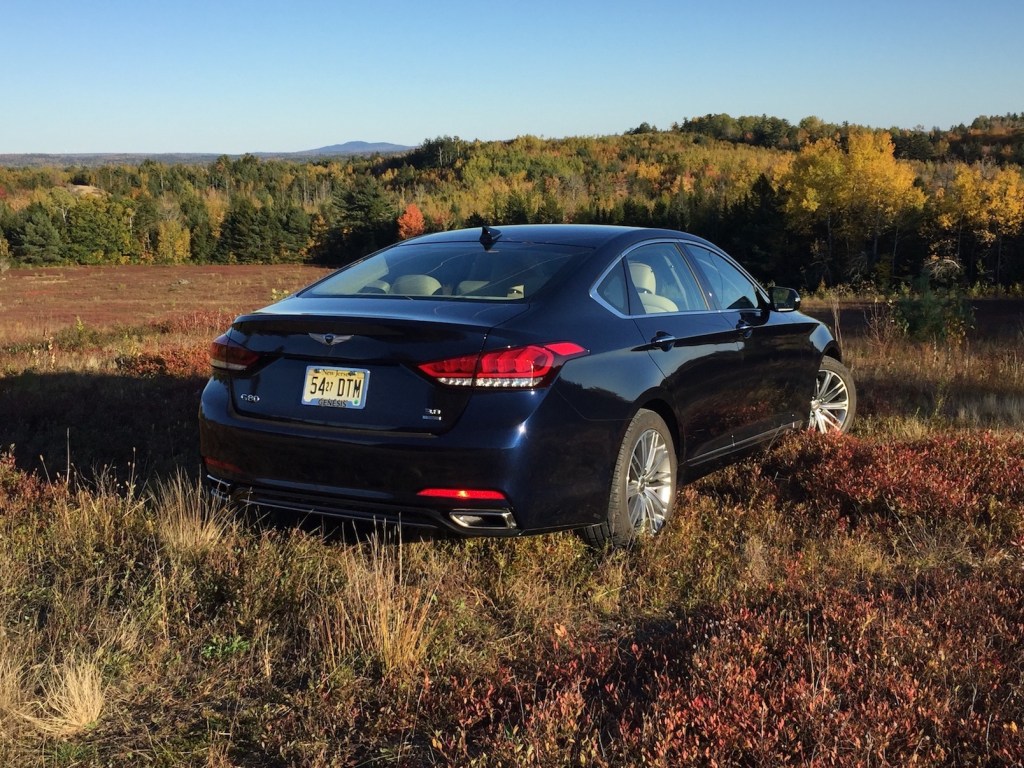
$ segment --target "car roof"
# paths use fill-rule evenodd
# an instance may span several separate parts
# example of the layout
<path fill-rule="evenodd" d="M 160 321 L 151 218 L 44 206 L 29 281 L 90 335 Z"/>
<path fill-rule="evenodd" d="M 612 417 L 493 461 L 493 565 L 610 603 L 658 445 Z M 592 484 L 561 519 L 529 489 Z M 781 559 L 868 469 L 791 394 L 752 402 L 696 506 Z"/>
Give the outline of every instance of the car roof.
<path fill-rule="evenodd" d="M 489 227 L 490 232 L 501 232 L 499 240 L 510 242 L 526 242 L 583 246 L 596 248 L 618 239 L 634 239 L 626 237 L 632 235 L 637 238 L 664 236 L 694 238 L 690 235 L 676 231 L 634 227 L 588 224 L 538 224 L 534 225 L 497 225 Z M 483 228 L 477 227 L 436 233 L 416 238 L 407 242 L 427 243 L 434 242 L 477 242 L 483 233 Z"/>

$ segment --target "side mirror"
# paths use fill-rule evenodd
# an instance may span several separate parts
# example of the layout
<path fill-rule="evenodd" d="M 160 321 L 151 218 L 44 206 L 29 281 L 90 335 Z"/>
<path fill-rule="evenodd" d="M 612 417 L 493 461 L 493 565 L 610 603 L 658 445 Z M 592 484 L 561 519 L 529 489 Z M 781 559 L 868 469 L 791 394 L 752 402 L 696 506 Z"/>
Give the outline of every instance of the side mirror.
<path fill-rule="evenodd" d="M 800 309 L 801 303 L 801 298 L 798 292 L 794 289 L 776 286 L 771 289 L 771 295 L 772 309 L 779 312 L 792 312 Z"/>

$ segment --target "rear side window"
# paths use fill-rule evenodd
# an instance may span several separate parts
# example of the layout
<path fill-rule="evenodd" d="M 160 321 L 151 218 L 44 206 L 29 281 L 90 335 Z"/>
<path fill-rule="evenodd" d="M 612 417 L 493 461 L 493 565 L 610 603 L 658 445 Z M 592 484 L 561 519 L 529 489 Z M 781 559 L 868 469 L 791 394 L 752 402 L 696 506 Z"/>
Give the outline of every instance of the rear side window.
<path fill-rule="evenodd" d="M 621 262 L 618 262 L 609 272 L 597 289 L 598 295 L 610 306 L 623 315 L 629 315 L 629 304 L 625 276 Z"/>
<path fill-rule="evenodd" d="M 671 243 L 664 242 L 644 245 L 631 251 L 626 255 L 625 262 L 644 314 L 707 310 L 703 294 L 694 276 L 677 247 Z"/>
<path fill-rule="evenodd" d="M 372 297 L 435 298 L 469 301 L 508 301 L 534 297 L 560 274 L 569 270 L 589 253 L 592 249 L 572 246 L 518 243 L 497 243 L 487 250 L 479 243 L 436 243 L 415 242 L 382 251 L 339 271 L 300 294 L 315 297 Z"/>

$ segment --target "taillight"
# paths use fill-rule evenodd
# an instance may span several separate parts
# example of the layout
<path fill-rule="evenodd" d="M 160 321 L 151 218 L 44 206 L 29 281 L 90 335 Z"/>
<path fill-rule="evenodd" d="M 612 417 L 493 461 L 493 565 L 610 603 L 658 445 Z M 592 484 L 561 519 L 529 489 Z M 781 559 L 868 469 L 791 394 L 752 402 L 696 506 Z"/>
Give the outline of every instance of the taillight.
<path fill-rule="evenodd" d="M 579 345 L 571 342 L 555 342 L 542 345 L 530 345 L 455 357 L 420 365 L 420 370 L 443 384 L 454 386 L 470 386 L 499 389 L 528 389 L 548 384 L 562 365 L 567 360 L 588 354 L 587 350 Z"/>
<path fill-rule="evenodd" d="M 211 365 L 215 368 L 232 371 L 242 371 L 254 365 L 260 358 L 259 354 L 248 349 L 231 339 L 227 334 L 223 334 L 211 342 L 209 353 Z"/>

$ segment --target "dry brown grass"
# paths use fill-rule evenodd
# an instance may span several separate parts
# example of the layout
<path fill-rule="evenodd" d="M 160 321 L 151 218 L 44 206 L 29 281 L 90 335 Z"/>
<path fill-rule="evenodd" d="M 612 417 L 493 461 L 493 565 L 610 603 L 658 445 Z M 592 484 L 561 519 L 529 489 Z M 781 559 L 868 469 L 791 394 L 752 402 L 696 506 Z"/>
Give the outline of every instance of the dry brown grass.
<path fill-rule="evenodd" d="M 44 717 L 33 721 L 40 729 L 53 734 L 65 736 L 77 733 L 95 724 L 100 718 L 105 700 L 105 695 L 101 672 L 95 660 L 72 658 L 54 669 L 48 681 L 44 683 L 44 694 L 43 709 L 51 713 L 49 717 Z"/>
<path fill-rule="evenodd" d="M 25 722 L 40 732 L 57 737 L 69 737 L 95 726 L 101 715 L 105 702 L 105 691 L 99 666 L 94 660 L 72 657 L 59 664 L 51 666 L 38 684 L 42 694 L 41 698 L 26 704 L 18 714 Z"/>
<path fill-rule="evenodd" d="M 960 343 L 914 342 L 905 340 L 897 346 L 861 336 L 848 339 L 845 359 L 855 372 L 864 421 L 861 428 L 883 429 L 890 424 L 903 436 L 937 427 L 978 428 L 1017 430 L 1024 428 L 1024 359 L 1019 351 L 1024 341 L 1024 335 L 1012 331 L 1005 336 L 973 338 Z"/>
<path fill-rule="evenodd" d="M 423 668 L 436 630 L 435 596 L 439 585 L 434 577 L 416 584 L 403 564 L 405 544 L 386 541 L 375 535 L 365 547 L 343 552 L 339 565 L 346 577 L 345 587 L 334 595 L 318 628 L 325 639 L 326 656 L 335 669 L 355 656 L 387 678 L 418 676 Z"/>
<path fill-rule="evenodd" d="M 152 506 L 159 511 L 156 526 L 157 537 L 161 544 L 175 555 L 193 558 L 200 558 L 215 550 L 224 543 L 232 523 L 231 514 L 204 493 L 199 482 L 179 473 L 166 480 L 159 481 L 151 493 Z"/>
<path fill-rule="evenodd" d="M 23 690 L 24 686 L 24 671 L 21 664 L 13 655 L 10 649 L 6 647 L 0 647 L 0 732 L 10 737 L 13 729 L 24 714 Z"/>
<path fill-rule="evenodd" d="M 886 348 L 855 327 L 844 328 L 848 362 L 858 377 L 862 419 L 853 436 L 834 443 L 797 437 L 760 456 L 681 488 L 678 513 L 661 536 L 627 552 L 595 555 L 569 534 L 514 540 L 402 543 L 380 537 L 346 542 L 302 532 L 242 525 L 202 499 L 187 472 L 195 457 L 194 411 L 202 378 L 177 352 L 206 344 L 217 319 L 200 315 L 94 333 L 87 328 L 33 349 L 0 349 L 0 432 L 24 441 L 52 426 L 54 466 L 64 467 L 69 428 L 73 465 L 67 478 L 34 477 L 0 455 L 0 765 L 552 765 L 783 764 L 1021 764 L 1023 717 L 1024 498 L 1011 436 L 1022 427 L 1012 402 L 1024 389 L 1019 336 L 974 336 L 948 348 L 893 339 Z M 102 471 L 110 444 L 145 447 L 163 459 L 148 473 Z M 994 454 L 962 469 L 955 445 Z M 980 439 L 979 423 L 1004 433 Z M 139 403 L 160 403 L 156 421 Z"/>

